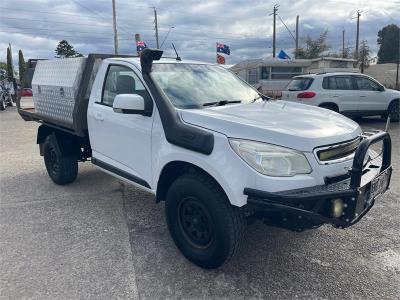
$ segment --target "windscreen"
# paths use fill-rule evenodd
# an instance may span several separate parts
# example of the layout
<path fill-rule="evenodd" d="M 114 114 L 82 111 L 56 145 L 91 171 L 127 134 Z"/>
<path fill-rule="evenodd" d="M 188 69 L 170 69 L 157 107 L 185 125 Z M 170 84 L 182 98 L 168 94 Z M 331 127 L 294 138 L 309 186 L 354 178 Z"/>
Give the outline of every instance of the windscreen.
<path fill-rule="evenodd" d="M 224 101 L 234 103 L 243 102 L 250 102 L 259 97 L 257 91 L 252 88 L 230 72 L 219 66 L 196 64 L 169 63 L 167 64 L 153 64 L 151 75 L 156 84 L 161 88 L 175 106 L 179 108 L 202 108 L 213 102 L 217 102 Z"/>
<path fill-rule="evenodd" d="M 302 91 L 306 90 L 310 87 L 312 82 L 313 82 L 313 78 L 307 78 L 303 77 L 305 78 L 294 78 L 288 85 L 286 89 L 286 90 L 291 91 Z"/>

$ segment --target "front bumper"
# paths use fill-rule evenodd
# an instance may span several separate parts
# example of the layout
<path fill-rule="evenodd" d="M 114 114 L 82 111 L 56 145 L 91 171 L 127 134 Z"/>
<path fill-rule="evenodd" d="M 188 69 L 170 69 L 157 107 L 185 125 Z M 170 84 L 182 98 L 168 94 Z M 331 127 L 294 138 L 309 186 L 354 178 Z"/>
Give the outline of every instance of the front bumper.
<path fill-rule="evenodd" d="M 372 208 L 376 199 L 389 188 L 392 170 L 391 163 L 391 142 L 390 135 L 386 132 L 377 132 L 367 137 L 361 142 L 356 151 L 352 167 L 347 178 L 339 182 L 312 187 L 272 193 L 250 188 L 244 188 L 244 194 L 248 196 L 247 203 L 247 208 L 254 216 L 263 218 L 269 224 L 294 230 L 299 231 L 315 227 L 328 223 L 340 228 L 346 228 L 356 223 Z M 375 160 L 364 166 L 364 160 L 370 146 L 381 141 L 383 142 L 381 162 L 379 167 Z M 341 201 L 342 209 L 340 216 L 334 216 L 332 207 L 334 201 Z M 376 168 L 380 168 L 378 173 Z"/>

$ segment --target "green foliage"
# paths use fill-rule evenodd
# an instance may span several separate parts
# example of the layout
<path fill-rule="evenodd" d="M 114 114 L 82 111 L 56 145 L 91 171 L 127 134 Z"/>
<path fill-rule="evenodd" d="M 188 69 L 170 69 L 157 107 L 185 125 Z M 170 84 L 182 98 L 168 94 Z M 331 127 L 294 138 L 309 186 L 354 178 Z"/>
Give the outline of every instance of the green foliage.
<path fill-rule="evenodd" d="M 298 50 L 296 54 L 296 58 L 303 59 L 311 59 L 321 57 L 324 52 L 330 49 L 330 47 L 326 42 L 328 31 L 324 31 L 326 32 L 321 33 L 319 37 L 317 39 L 313 39 L 309 36 L 306 37 L 304 41 L 305 45 L 305 47 L 300 47 Z"/>
<path fill-rule="evenodd" d="M 5 62 L 0 62 L 0 80 L 1 80 L 5 79 L 6 75 L 7 63 Z"/>
<path fill-rule="evenodd" d="M 400 55 L 399 43 L 400 33 L 400 29 L 396 24 L 392 24 L 384 27 L 378 32 L 378 37 L 377 42 L 380 46 L 378 53 L 378 64 L 385 63 L 395 63 Z"/>
<path fill-rule="evenodd" d="M 8 46 L 7 51 L 7 66 L 6 68 L 7 72 L 7 76 L 9 80 L 12 80 L 14 77 L 13 70 L 12 59 L 11 50 Z"/>
<path fill-rule="evenodd" d="M 18 55 L 19 53 L 19 73 L 20 83 L 22 87 L 25 87 L 25 82 L 26 64 L 24 58 L 24 56 L 22 51 L 20 48 Z"/>
<path fill-rule="evenodd" d="M 83 55 L 75 50 L 73 46 L 69 44 L 69 42 L 65 40 L 61 40 L 63 41 L 60 41 L 55 50 L 56 55 L 55 56 L 55 57 L 60 58 L 79 57 L 83 57 Z"/>
<path fill-rule="evenodd" d="M 346 47 L 344 48 L 344 52 L 342 51 L 334 52 L 330 52 L 326 54 L 326 56 L 338 58 L 351 58 L 353 57 L 350 51 L 350 47 Z"/>

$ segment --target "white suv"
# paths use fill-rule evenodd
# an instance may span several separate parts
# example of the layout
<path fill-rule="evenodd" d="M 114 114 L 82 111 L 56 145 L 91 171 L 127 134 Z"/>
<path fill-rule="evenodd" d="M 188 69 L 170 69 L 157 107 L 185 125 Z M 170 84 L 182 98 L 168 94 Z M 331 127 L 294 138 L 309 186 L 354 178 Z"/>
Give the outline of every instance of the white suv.
<path fill-rule="evenodd" d="M 380 115 L 384 117 L 390 116 L 393 121 L 399 121 L 399 106 L 400 92 L 386 88 L 372 77 L 363 74 L 353 73 L 338 72 L 334 73 L 306 74 L 294 77 L 282 93 L 282 99 L 285 100 L 322 107 L 350 116 Z"/>

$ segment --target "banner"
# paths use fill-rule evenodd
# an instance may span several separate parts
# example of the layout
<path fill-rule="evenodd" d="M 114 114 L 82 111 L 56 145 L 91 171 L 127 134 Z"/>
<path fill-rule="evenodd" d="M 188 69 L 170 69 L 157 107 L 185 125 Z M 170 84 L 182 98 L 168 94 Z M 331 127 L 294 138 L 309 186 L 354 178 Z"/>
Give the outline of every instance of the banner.
<path fill-rule="evenodd" d="M 225 64 L 225 57 L 219 54 L 217 54 L 217 63 L 220 64 Z"/>
<path fill-rule="evenodd" d="M 146 48 L 147 48 L 147 46 L 145 42 L 141 41 L 136 41 L 137 52 L 140 57 L 140 53 Z"/>

